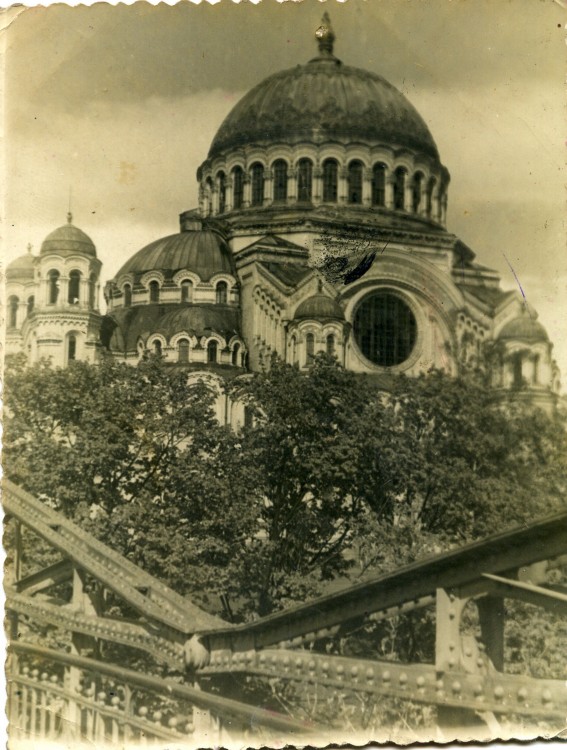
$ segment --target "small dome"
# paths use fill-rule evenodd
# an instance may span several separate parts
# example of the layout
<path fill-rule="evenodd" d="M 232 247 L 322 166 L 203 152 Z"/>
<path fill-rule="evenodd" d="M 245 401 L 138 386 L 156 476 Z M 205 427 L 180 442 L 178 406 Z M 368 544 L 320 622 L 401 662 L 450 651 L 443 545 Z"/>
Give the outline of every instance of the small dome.
<path fill-rule="evenodd" d="M 527 314 L 522 315 L 513 319 L 506 324 L 498 335 L 498 340 L 514 340 L 534 342 L 546 342 L 549 340 L 545 328 L 534 318 Z"/>
<path fill-rule="evenodd" d="M 40 254 L 43 256 L 50 254 L 54 254 L 66 256 L 78 254 L 83 254 L 92 257 L 96 257 L 96 249 L 92 239 L 80 229 L 72 224 L 72 216 L 69 212 L 68 217 L 68 223 L 56 229 L 47 236 L 42 244 Z"/>
<path fill-rule="evenodd" d="M 153 242 L 140 250 L 127 261 L 117 274 L 117 278 L 124 274 L 142 274 L 151 270 L 170 271 L 185 269 L 195 272 L 202 281 L 208 281 L 215 273 L 226 273 L 234 275 L 231 252 L 225 240 L 216 231 L 202 229 L 195 231 L 187 231 L 165 237 Z"/>
<path fill-rule="evenodd" d="M 298 307 L 294 316 L 294 320 L 303 320 L 307 319 L 320 320 L 332 319 L 339 320 L 344 320 L 344 314 L 339 304 L 334 300 L 323 294 L 316 294 L 303 301 Z"/>
<path fill-rule="evenodd" d="M 6 269 L 6 277 L 7 281 L 26 281 L 33 280 L 34 276 L 34 257 L 29 251 L 27 254 L 19 256 L 8 265 Z"/>

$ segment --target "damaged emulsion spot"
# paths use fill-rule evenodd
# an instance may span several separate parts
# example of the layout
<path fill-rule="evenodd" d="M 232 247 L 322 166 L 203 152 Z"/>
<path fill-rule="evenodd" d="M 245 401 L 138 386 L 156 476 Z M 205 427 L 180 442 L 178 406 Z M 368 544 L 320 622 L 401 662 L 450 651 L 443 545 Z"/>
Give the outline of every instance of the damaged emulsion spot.
<path fill-rule="evenodd" d="M 360 260 L 356 266 L 352 267 L 352 260 L 346 257 L 339 257 L 327 256 L 323 258 L 322 264 L 318 269 L 328 282 L 336 284 L 341 283 L 345 285 L 349 284 L 362 277 L 371 267 L 376 257 L 377 251 L 367 254 Z"/>

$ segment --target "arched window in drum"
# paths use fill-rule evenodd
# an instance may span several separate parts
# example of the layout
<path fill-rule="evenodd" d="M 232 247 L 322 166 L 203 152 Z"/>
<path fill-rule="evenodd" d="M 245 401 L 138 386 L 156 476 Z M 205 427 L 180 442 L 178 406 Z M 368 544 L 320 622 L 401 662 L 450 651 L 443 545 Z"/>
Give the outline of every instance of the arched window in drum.
<path fill-rule="evenodd" d="M 352 204 L 362 204 L 363 165 L 361 161 L 355 160 L 349 163 L 348 168 L 348 202 Z"/>
<path fill-rule="evenodd" d="M 149 283 L 149 295 L 151 303 L 158 303 L 160 299 L 160 286 L 158 281 L 154 280 Z"/>
<path fill-rule="evenodd" d="M 189 339 L 183 338 L 178 341 L 178 363 L 185 363 L 189 362 L 189 347 L 190 349 Z"/>
<path fill-rule="evenodd" d="M 264 198 L 264 166 L 260 163 L 255 163 L 251 168 L 251 206 L 262 206 Z"/>
<path fill-rule="evenodd" d="M 309 159 L 303 158 L 298 163 L 298 201 L 303 202 L 310 202 L 312 198 L 312 175 L 313 167 L 312 163 Z"/>
<path fill-rule="evenodd" d="M 336 355 L 335 354 L 335 338 L 334 334 L 329 334 L 326 339 L 326 351 L 327 355 L 332 356 Z"/>
<path fill-rule="evenodd" d="M 282 159 L 274 161 L 273 168 L 273 198 L 274 202 L 282 202 L 287 200 L 287 188 L 288 174 L 287 163 Z"/>
<path fill-rule="evenodd" d="M 374 165 L 372 175 L 372 205 L 377 206 L 385 206 L 386 167 L 386 165 L 382 163 L 378 163 Z"/>
<path fill-rule="evenodd" d="M 79 302 L 80 294 L 80 285 L 81 273 L 77 270 L 72 270 L 69 275 L 68 288 L 68 304 L 76 304 Z"/>
<path fill-rule="evenodd" d="M 19 298 L 16 296 L 11 296 L 9 299 L 9 307 L 8 324 L 8 328 L 17 328 L 17 320 L 19 304 Z"/>
<path fill-rule="evenodd" d="M 227 304 L 228 288 L 226 281 L 219 281 L 216 286 L 216 304 Z"/>
<path fill-rule="evenodd" d="M 306 350 L 306 364 L 309 365 L 312 361 L 314 356 L 315 350 L 315 338 L 313 333 L 308 333 L 305 338 Z"/>
<path fill-rule="evenodd" d="M 226 180 L 224 172 L 220 171 L 217 175 L 218 193 L 218 212 L 222 214 L 226 209 Z"/>
<path fill-rule="evenodd" d="M 181 301 L 189 303 L 193 301 L 193 283 L 189 280 L 184 279 L 181 283 Z"/>
<path fill-rule="evenodd" d="M 59 293 L 59 283 L 60 273 L 56 270 L 51 270 L 48 274 L 48 304 L 56 304 L 58 299 Z"/>
<path fill-rule="evenodd" d="M 327 159 L 323 164 L 323 202 L 337 202 L 338 188 L 338 162 L 334 159 Z"/>
<path fill-rule="evenodd" d="M 233 205 L 234 209 L 241 209 L 243 205 L 244 185 L 244 174 L 241 167 L 237 166 L 232 170 L 233 180 Z"/>
<path fill-rule="evenodd" d="M 217 363 L 218 344 L 216 340 L 212 340 L 208 342 L 207 349 L 207 359 L 208 363 Z"/>
<path fill-rule="evenodd" d="M 413 176 L 412 189 L 412 212 L 418 214 L 420 210 L 422 201 L 423 181 L 423 173 L 418 172 Z"/>
<path fill-rule="evenodd" d="M 405 191 L 407 172 L 404 167 L 399 167 L 395 170 L 394 189 L 394 209 L 399 210 L 403 210 L 405 207 Z"/>

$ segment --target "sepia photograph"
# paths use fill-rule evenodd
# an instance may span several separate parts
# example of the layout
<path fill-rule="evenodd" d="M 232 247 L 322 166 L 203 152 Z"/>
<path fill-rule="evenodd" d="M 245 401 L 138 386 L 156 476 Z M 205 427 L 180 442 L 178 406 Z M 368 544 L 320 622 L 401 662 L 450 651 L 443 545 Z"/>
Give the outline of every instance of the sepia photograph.
<path fill-rule="evenodd" d="M 567 735 L 567 257 L 565 250 L 565 7 L 559 0 L 318 0 L 221 3 L 14 6 L 3 10 L 2 478 L 8 749 L 230 749 L 565 739 Z"/>

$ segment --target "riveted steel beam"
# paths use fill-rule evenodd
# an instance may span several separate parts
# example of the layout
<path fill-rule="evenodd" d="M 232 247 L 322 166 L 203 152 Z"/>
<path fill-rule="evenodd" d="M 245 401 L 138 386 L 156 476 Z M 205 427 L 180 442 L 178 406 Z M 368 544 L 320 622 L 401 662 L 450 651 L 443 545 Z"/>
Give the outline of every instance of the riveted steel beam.
<path fill-rule="evenodd" d="M 567 686 L 563 680 L 536 680 L 528 677 L 507 675 L 492 672 L 484 675 L 475 675 L 457 671 L 445 672 L 437 670 L 434 665 L 406 664 L 350 658 L 310 652 L 281 649 L 268 649 L 260 652 L 250 651 L 236 654 L 226 650 L 212 653 L 210 664 L 199 673 L 208 674 L 239 673 L 259 675 L 272 678 L 323 685 L 348 691 L 392 696 L 418 702 L 498 714 L 519 713 L 530 716 L 564 719 L 567 709 Z"/>
<path fill-rule="evenodd" d="M 229 648 L 234 651 L 265 648 L 280 643 L 290 642 L 296 646 L 296 640 L 308 633 L 322 632 L 338 624 L 342 624 L 396 607 L 434 595 L 437 589 L 449 590 L 478 582 L 484 573 L 497 574 L 565 553 L 567 546 L 567 512 L 543 520 L 528 528 L 524 527 L 503 533 L 432 558 L 412 564 L 368 582 L 350 587 L 344 591 L 321 597 L 303 605 L 299 605 L 247 624 L 201 632 L 208 635 L 211 648 Z"/>
<path fill-rule="evenodd" d="M 185 666 L 182 638 L 178 642 L 147 624 L 138 624 L 101 617 L 85 615 L 72 609 L 51 604 L 20 594 L 7 592 L 6 607 L 9 611 L 32 618 L 38 621 L 48 623 L 69 631 L 116 643 L 119 643 L 142 650 L 178 669 L 183 670 Z"/>
<path fill-rule="evenodd" d="M 170 589 L 162 582 L 145 572 L 113 550 L 95 539 L 76 525 L 8 480 L 4 480 L 3 502 L 5 509 L 20 522 L 30 528 L 81 568 L 91 575 L 146 617 L 167 625 L 186 635 L 200 630 L 225 626 L 225 621 L 202 610 Z"/>
<path fill-rule="evenodd" d="M 63 559 L 44 569 L 36 572 L 14 582 L 14 587 L 17 592 L 32 595 L 71 578 L 73 574 L 73 565 L 69 560 Z"/>

